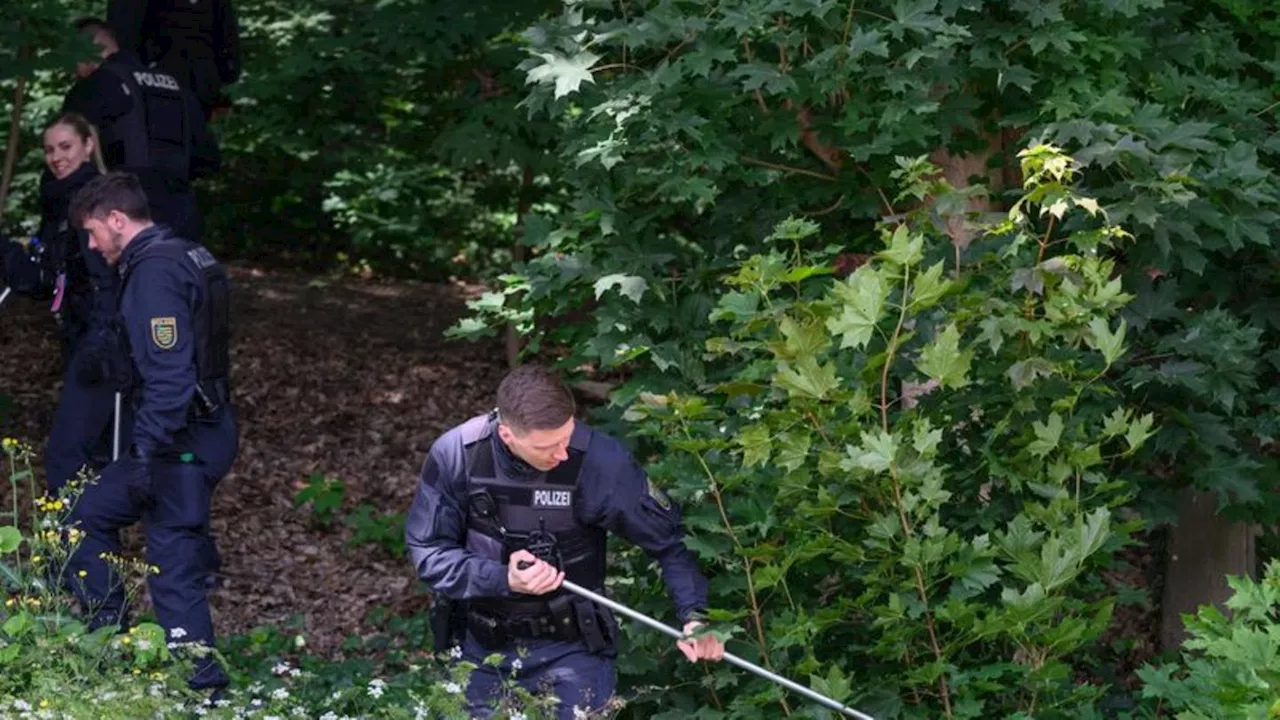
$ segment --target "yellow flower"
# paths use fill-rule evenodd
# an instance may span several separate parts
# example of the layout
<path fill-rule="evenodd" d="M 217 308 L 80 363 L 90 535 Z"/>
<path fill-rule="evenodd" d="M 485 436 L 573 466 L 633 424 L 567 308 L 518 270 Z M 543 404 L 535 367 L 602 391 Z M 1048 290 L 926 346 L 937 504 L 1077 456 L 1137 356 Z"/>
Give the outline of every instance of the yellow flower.
<path fill-rule="evenodd" d="M 136 668 L 131 672 L 135 675 L 140 675 L 141 673 L 142 672 L 138 669 Z"/>
<path fill-rule="evenodd" d="M 33 555 L 31 558 L 32 563 L 40 563 L 42 559 L 43 558 L 39 555 Z"/>
<path fill-rule="evenodd" d="M 52 508 L 55 510 L 60 510 L 64 507 L 63 500 L 55 500 L 52 504 Z"/>
<path fill-rule="evenodd" d="M 12 451 L 17 447 L 18 443 L 16 439 L 9 437 L 5 437 L 2 442 L 3 449 L 6 451 Z"/>
<path fill-rule="evenodd" d="M 5 605 L 7 607 L 12 607 L 16 601 L 12 598 L 10 598 L 6 600 Z"/>
<path fill-rule="evenodd" d="M 81 570 L 77 573 L 78 577 L 79 577 L 83 578 L 87 576 L 87 571 L 83 570 Z"/>
<path fill-rule="evenodd" d="M 33 607 L 41 607 L 41 602 L 39 598 L 31 598 L 28 602 L 29 605 Z"/>
<path fill-rule="evenodd" d="M 42 709 L 44 708 L 48 708 L 50 704 L 48 700 L 46 699 L 42 699 L 39 704 L 39 705 Z"/>
<path fill-rule="evenodd" d="M 129 637 L 125 637 L 120 641 L 124 644 L 127 645 L 131 644 L 132 640 L 133 639 Z"/>
<path fill-rule="evenodd" d="M 136 625 L 135 627 L 131 627 L 127 632 L 131 635 L 136 634 L 137 630 L 137 629 Z"/>

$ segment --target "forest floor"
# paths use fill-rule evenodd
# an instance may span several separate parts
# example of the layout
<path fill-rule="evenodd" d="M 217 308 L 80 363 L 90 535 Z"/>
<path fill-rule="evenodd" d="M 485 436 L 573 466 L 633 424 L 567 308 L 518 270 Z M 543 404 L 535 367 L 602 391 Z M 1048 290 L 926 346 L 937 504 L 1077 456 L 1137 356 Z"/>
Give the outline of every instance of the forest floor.
<path fill-rule="evenodd" d="M 242 435 L 238 459 L 215 493 L 212 526 L 223 560 L 223 584 L 211 598 L 219 635 L 246 633 L 256 627 L 299 623 L 313 652 L 337 655 L 346 636 L 371 632 L 365 616 L 380 605 L 402 614 L 425 608 L 428 602 L 408 560 L 375 543 L 352 546 L 353 529 L 341 517 L 364 503 L 377 509 L 373 517 L 407 511 L 414 494 L 418 471 L 433 440 L 444 430 L 492 406 L 493 392 L 506 364 L 500 342 L 475 343 L 445 340 L 442 333 L 465 309 L 464 300 L 481 289 L 473 286 L 318 279 L 295 272 L 233 268 L 233 382 Z M 0 310 L 0 404 L 0 432 L 43 449 L 62 380 L 50 317 L 37 302 L 10 298 Z M 345 484 L 345 498 L 334 522 L 322 527 L 309 506 L 295 508 L 294 497 L 313 474 L 337 477 Z M 398 516 L 369 529 L 391 536 L 403 532 Z M 141 553 L 141 532 L 126 533 L 126 553 Z"/>

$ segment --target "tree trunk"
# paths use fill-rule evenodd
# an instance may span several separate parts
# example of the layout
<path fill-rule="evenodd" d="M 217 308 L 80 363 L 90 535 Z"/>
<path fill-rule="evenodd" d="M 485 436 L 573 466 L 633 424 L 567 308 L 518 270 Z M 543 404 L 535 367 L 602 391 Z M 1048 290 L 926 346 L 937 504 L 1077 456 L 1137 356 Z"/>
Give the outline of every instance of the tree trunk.
<path fill-rule="evenodd" d="M 1225 611 L 1224 603 L 1232 594 L 1227 582 L 1227 575 L 1256 575 L 1255 526 L 1231 522 L 1218 513 L 1214 495 L 1186 488 L 1180 496 L 1178 525 L 1171 529 L 1168 542 L 1167 569 L 1162 603 L 1161 644 L 1164 651 L 1177 651 L 1185 638 L 1185 629 L 1181 618 L 1182 614 L 1194 614 L 1199 606 L 1213 603 Z"/>
<path fill-rule="evenodd" d="M 9 134 L 4 160 L 2 176 L 0 174 L 0 221 L 3 219 L 18 153 L 21 130 L 21 118 L 24 102 L 26 81 L 25 77 L 19 77 L 16 84 L 10 121 Z"/>

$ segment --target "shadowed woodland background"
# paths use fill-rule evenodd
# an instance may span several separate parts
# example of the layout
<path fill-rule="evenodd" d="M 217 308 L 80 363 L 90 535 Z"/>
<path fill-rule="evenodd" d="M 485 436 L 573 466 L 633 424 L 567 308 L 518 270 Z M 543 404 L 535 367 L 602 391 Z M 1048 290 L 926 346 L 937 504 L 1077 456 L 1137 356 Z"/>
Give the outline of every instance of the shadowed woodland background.
<path fill-rule="evenodd" d="M 440 431 L 488 407 L 494 383 L 515 354 L 557 363 L 576 380 L 595 422 L 628 438 L 656 480 L 684 504 L 692 544 L 712 576 L 713 600 L 739 651 L 883 717 L 1158 717 L 1192 705 L 1179 661 L 1183 614 L 1230 596 L 1226 575 L 1257 575 L 1276 552 L 1280 241 L 1280 14 L 1269 0 L 872 0 L 489 2 L 237 0 L 246 60 L 230 114 L 216 121 L 225 168 L 199 188 L 209 247 L 236 268 L 235 384 L 245 423 L 241 456 L 218 496 L 214 523 L 229 575 L 215 602 L 220 632 L 245 653 L 279 649 L 269 624 L 305 631 L 318 657 L 373 664 L 393 645 L 421 641 L 427 598 L 403 555 L 401 523 L 425 449 Z M 65 24 L 94 3 L 41 0 L 8 11 L 0 36 L 0 98 L 14 170 L 1 224 L 10 235 L 34 231 L 39 130 L 59 105 L 78 46 Z M 684 668 L 662 638 L 628 629 L 620 669 L 630 717 L 813 717 L 817 712 L 730 668 Z M 0 427 L 5 435 L 44 440 L 59 378 L 47 318 L 34 303 L 11 302 L 0 316 Z M 653 567 L 620 545 L 614 556 L 615 595 L 662 618 L 671 613 Z M 1075 159 L 1072 173 L 1029 185 L 1022 150 L 1052 144 Z M 994 227 L 1035 186 L 1048 213 L 1031 213 L 1024 236 Z M 1073 238 L 1097 227 L 1095 208 L 1129 237 L 1076 252 Z M 906 455 L 936 428 L 942 433 L 914 492 Z M 1095 257 L 1120 284 L 1074 304 Z M 903 225 L 925 241 L 910 263 L 880 231 Z M 1231 655 L 1246 667 L 1280 663 L 1280 642 Z M 849 317 L 821 302 L 844 283 Z M 1255 701 L 1280 701 L 1274 674 Z M 939 297 L 916 306 L 926 276 Z M 1106 445 L 1120 435 L 1136 440 L 1122 453 Z M 1097 201 L 1067 207 L 1067 191 Z"/>

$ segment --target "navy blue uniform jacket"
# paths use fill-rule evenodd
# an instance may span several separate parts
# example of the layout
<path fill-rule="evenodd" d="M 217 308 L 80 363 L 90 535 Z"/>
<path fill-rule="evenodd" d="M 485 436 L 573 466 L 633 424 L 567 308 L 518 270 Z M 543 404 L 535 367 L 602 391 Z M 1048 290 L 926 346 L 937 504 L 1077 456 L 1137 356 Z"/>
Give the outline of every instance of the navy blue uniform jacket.
<path fill-rule="evenodd" d="M 202 299 L 204 280 L 192 263 L 177 263 L 158 258 L 135 262 L 138 255 L 150 243 L 167 236 L 168 228 L 154 225 L 140 233 L 127 245 L 119 261 L 122 272 L 126 266 L 133 265 L 127 283 L 122 290 L 120 312 L 124 323 L 141 389 L 132 435 L 133 442 L 142 456 L 152 457 L 184 449 L 189 413 L 198 379 L 197 375 L 195 311 Z"/>
<path fill-rule="evenodd" d="M 651 493 L 646 474 L 623 445 L 603 432 L 590 428 L 590 440 L 581 471 L 575 517 L 584 525 L 599 527 L 639 546 L 660 564 L 663 580 L 682 623 L 707 608 L 707 583 L 698 568 L 696 557 L 683 543 L 684 534 L 679 506 L 664 497 L 661 503 Z M 459 428 L 452 428 L 433 444 L 422 467 L 417 492 L 406 522 L 406 544 L 418 575 L 435 591 L 455 600 L 510 596 L 506 565 L 465 549 L 467 480 L 465 453 Z M 493 438 L 495 449 L 503 445 L 495 432 Z M 503 452 L 495 452 L 499 464 L 504 463 Z"/>

